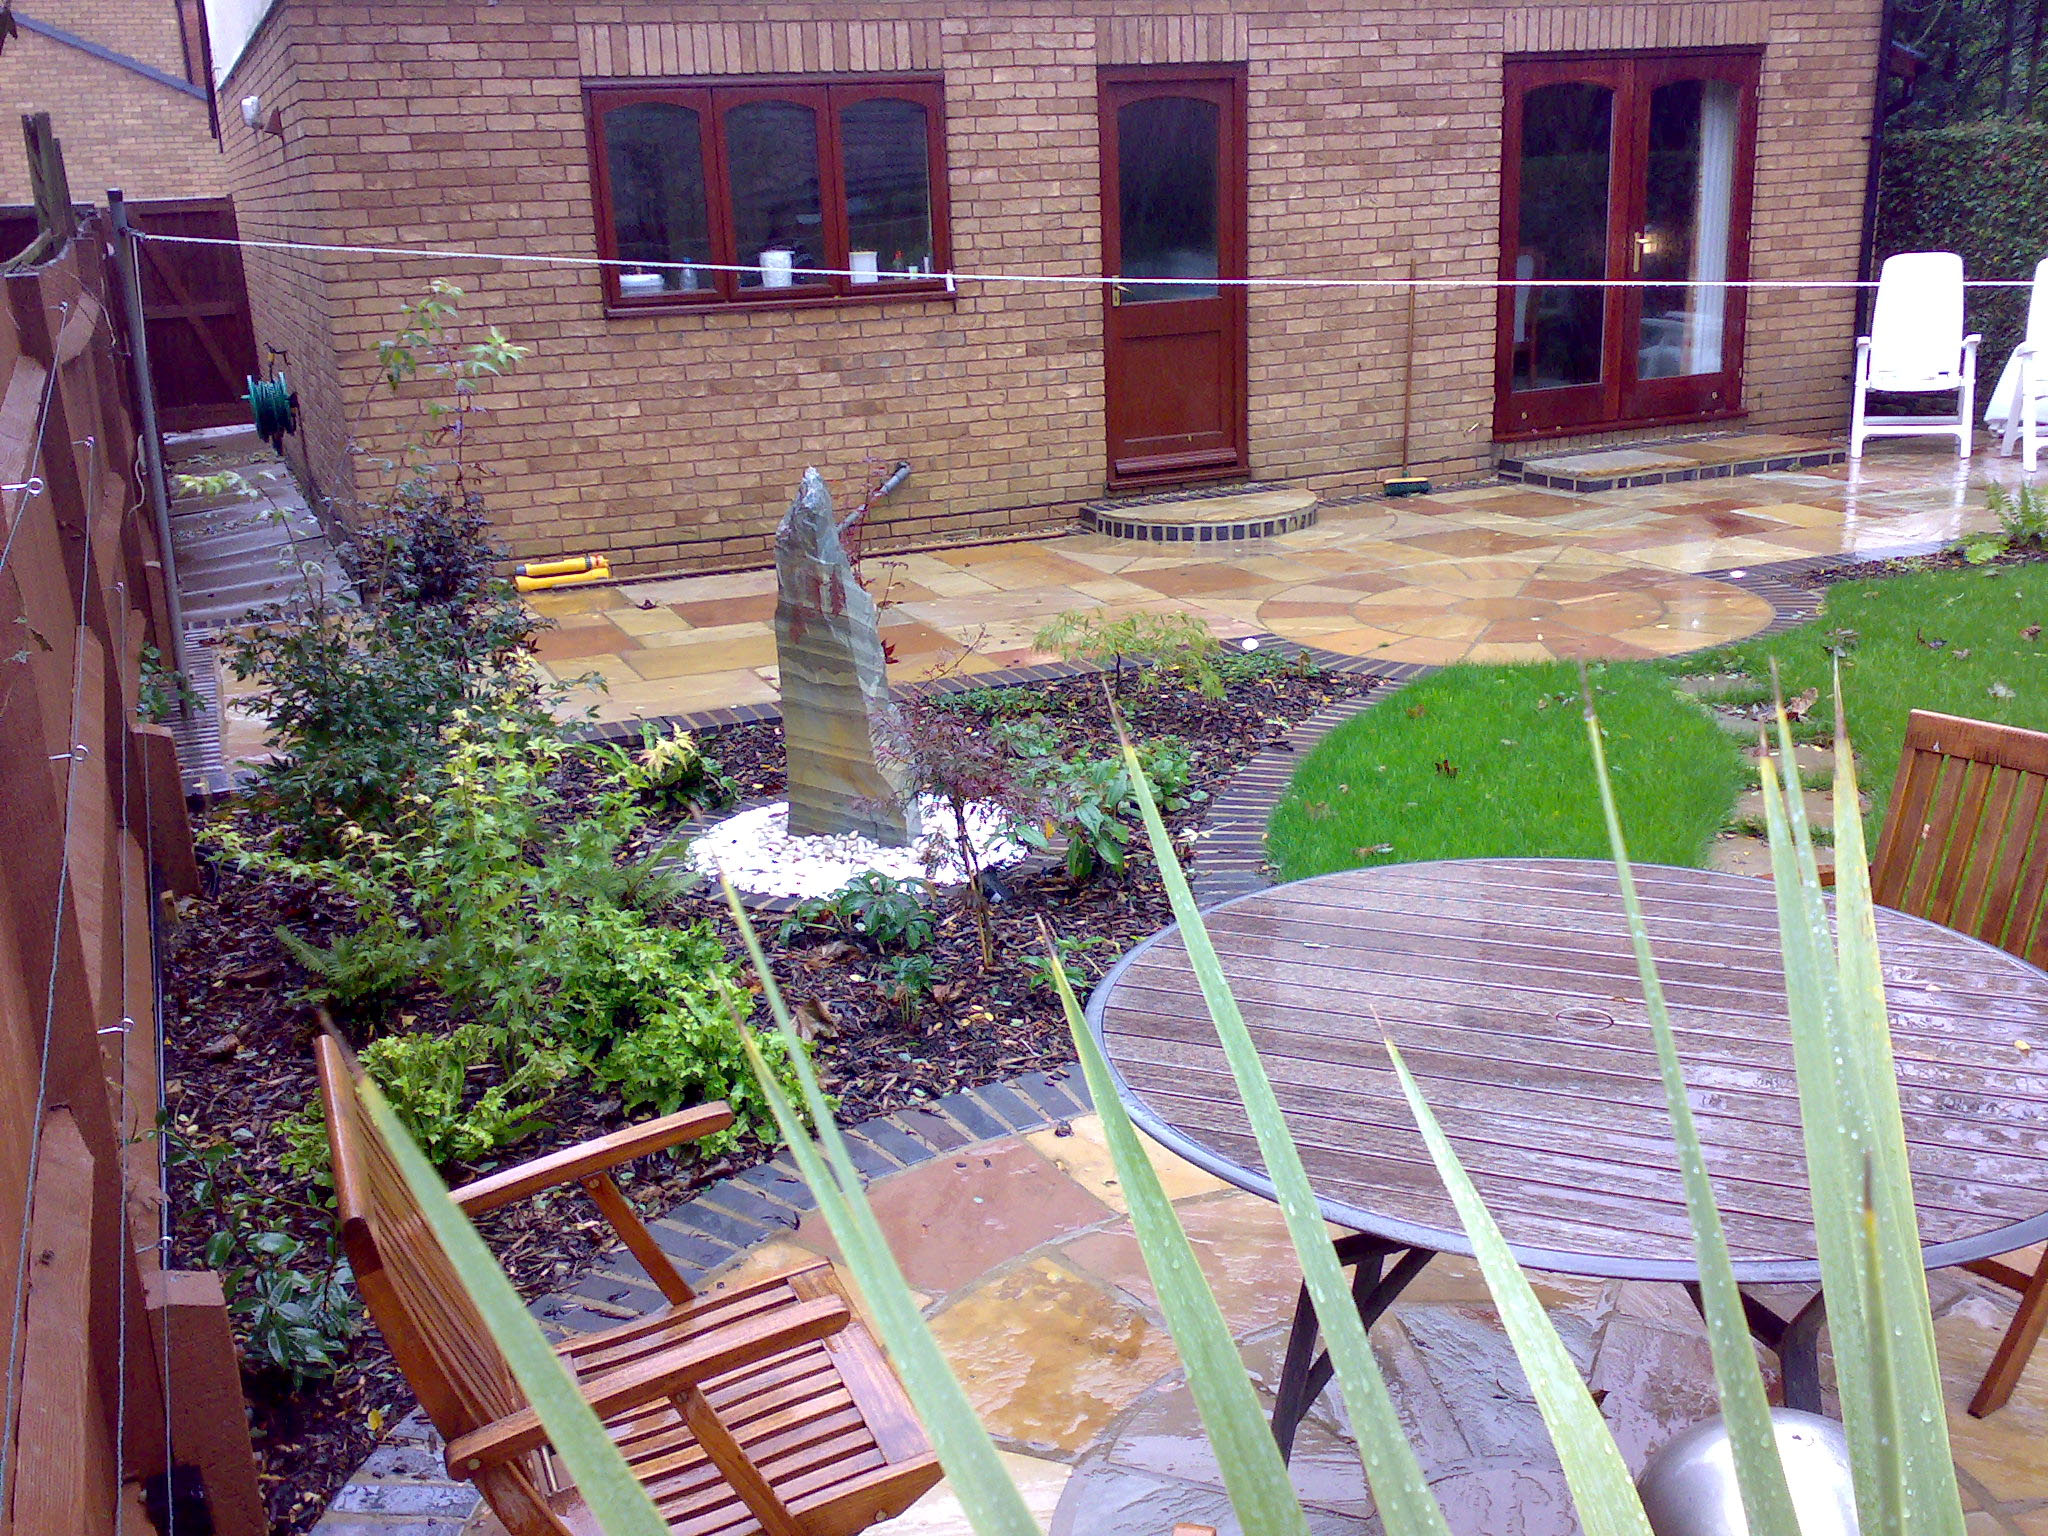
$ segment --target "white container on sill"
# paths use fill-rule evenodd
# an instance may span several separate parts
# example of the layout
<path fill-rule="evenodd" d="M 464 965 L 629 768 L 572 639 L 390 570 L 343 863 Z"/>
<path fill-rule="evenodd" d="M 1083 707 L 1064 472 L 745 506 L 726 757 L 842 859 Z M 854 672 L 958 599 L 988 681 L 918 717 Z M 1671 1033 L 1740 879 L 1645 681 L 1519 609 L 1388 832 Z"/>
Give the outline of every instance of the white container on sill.
<path fill-rule="evenodd" d="M 658 294 L 662 291 L 663 279 L 659 273 L 644 273 L 630 272 L 619 274 L 619 284 L 622 297 L 638 297 Z"/>
<path fill-rule="evenodd" d="M 761 286 L 765 288 L 788 288 L 793 286 L 793 274 L 794 252 L 784 249 L 770 249 L 759 252 L 759 266 L 761 277 Z"/>
<path fill-rule="evenodd" d="M 873 284 L 878 282 L 878 252 L 871 250 L 856 250 L 849 253 L 850 281 L 855 284 Z"/>

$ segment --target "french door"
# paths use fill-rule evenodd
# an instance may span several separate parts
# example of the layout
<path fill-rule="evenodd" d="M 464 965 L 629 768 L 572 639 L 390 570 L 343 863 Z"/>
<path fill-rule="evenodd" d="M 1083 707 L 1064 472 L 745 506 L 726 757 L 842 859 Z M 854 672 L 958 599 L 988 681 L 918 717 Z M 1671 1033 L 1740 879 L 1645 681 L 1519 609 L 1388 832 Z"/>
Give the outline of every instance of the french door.
<path fill-rule="evenodd" d="M 1171 70 L 1104 69 L 1100 81 L 1104 272 L 1121 280 L 1104 285 L 1105 401 L 1110 483 L 1170 482 L 1234 475 L 1246 468 L 1245 289 L 1216 281 L 1244 276 L 1246 214 L 1243 73 L 1233 66 Z"/>
<path fill-rule="evenodd" d="M 1739 410 L 1744 309 L 1742 290 L 1716 285 L 1746 278 L 1758 57 L 1753 51 L 1512 60 L 1506 65 L 1501 256 L 1497 354 L 1496 437 L 1507 438 L 1731 415 Z M 1611 287 L 1570 285 L 1588 279 L 1626 280 Z"/>

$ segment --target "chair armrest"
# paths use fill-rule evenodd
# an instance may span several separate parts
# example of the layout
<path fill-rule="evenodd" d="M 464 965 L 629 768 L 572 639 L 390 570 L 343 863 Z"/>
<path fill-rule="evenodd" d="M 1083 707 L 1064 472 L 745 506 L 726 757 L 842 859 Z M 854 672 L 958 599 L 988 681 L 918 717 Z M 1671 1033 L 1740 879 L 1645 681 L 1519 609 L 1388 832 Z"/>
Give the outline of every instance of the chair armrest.
<path fill-rule="evenodd" d="M 574 1182 L 655 1152 L 726 1129 L 734 1120 L 728 1105 L 716 1101 L 653 1120 L 500 1170 L 450 1192 L 457 1205 L 472 1217 L 542 1190 Z"/>
<path fill-rule="evenodd" d="M 1964 337 L 1963 348 L 1965 353 L 1974 354 L 1978 349 L 1983 339 L 1981 333 L 1973 333 Z"/>
<path fill-rule="evenodd" d="M 721 1327 L 652 1356 L 577 1383 L 582 1395 L 601 1420 L 652 1402 L 668 1398 L 751 1363 L 833 1335 L 848 1326 L 852 1317 L 844 1299 L 826 1296 Z M 455 1439 L 447 1448 L 446 1464 L 452 1475 L 466 1479 L 492 1465 L 520 1457 L 551 1442 L 539 1416 L 528 1407 Z"/>

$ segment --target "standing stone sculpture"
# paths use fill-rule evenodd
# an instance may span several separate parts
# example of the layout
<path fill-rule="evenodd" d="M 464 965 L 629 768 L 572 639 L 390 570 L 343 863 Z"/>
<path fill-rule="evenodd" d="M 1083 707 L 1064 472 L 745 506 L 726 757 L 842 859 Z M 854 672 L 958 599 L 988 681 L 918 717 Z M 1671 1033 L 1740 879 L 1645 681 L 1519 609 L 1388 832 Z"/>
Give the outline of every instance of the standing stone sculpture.
<path fill-rule="evenodd" d="M 787 762 L 788 826 L 792 836 L 858 834 L 886 847 L 906 846 L 917 833 L 917 813 L 900 769 L 888 761 L 884 745 L 893 720 L 876 604 L 855 578 L 826 485 L 816 469 L 808 469 L 775 538 L 778 593 L 776 632 Z"/>

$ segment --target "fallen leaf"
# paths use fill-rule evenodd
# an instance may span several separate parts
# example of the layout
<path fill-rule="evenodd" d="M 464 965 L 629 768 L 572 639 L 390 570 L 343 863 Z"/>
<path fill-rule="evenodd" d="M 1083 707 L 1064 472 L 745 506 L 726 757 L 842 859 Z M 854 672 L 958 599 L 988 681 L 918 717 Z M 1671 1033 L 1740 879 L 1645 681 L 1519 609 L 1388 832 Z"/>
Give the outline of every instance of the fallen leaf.
<path fill-rule="evenodd" d="M 2031 641 L 2039 638 L 2042 632 L 2042 625 L 2035 623 L 2022 628 L 2019 632 L 2021 638 Z"/>
<path fill-rule="evenodd" d="M 818 998 L 806 998 L 799 1002 L 794 1012 L 793 1021 L 799 1038 L 808 1043 L 816 1039 L 820 1034 L 831 1035 L 837 1033 L 838 1021 L 826 1004 Z"/>
<path fill-rule="evenodd" d="M 1354 857 L 1369 857 L 1388 854 L 1394 851 L 1394 846 L 1389 842 L 1353 848 Z"/>
<path fill-rule="evenodd" d="M 1327 819 L 1331 812 L 1331 807 L 1327 801 L 1313 801 L 1305 804 L 1304 809 L 1306 815 L 1312 820 L 1318 820 Z"/>
<path fill-rule="evenodd" d="M 1991 697 L 2001 699 L 2010 699 L 2016 696 L 2015 691 L 2003 682 L 1994 682 L 1988 687 L 1987 691 Z"/>
<path fill-rule="evenodd" d="M 1945 639 L 1940 637 L 1927 638 L 1916 626 L 1915 637 L 1917 642 L 1930 649 L 1939 649 L 1945 647 L 1947 643 Z"/>
<path fill-rule="evenodd" d="M 1546 710 L 1551 707 L 1552 701 L 1551 697 L 1547 695 L 1543 695 L 1538 698 L 1536 702 L 1536 708 L 1539 710 Z"/>
<path fill-rule="evenodd" d="M 1428 709 L 1422 704 L 1415 704 L 1407 707 L 1406 713 L 1409 718 L 1420 718 L 1426 715 Z"/>
<path fill-rule="evenodd" d="M 1437 773 L 1448 778 L 1456 779 L 1459 769 L 1447 758 L 1439 758 L 1434 766 Z"/>
<path fill-rule="evenodd" d="M 1819 700 L 1819 691 L 1817 687 L 1805 690 L 1786 703 L 1786 712 L 1789 719 L 1803 722 Z"/>

